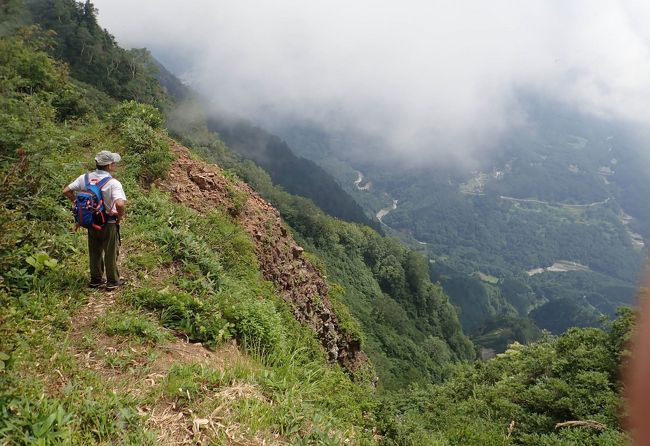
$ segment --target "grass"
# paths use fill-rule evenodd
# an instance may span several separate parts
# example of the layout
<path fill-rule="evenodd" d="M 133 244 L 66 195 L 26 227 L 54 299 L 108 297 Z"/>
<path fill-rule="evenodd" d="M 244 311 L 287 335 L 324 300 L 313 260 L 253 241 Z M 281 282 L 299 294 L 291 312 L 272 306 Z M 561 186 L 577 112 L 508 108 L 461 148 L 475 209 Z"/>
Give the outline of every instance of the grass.
<path fill-rule="evenodd" d="M 104 333 L 110 336 L 123 336 L 145 343 L 158 344 L 166 341 L 170 341 L 173 337 L 171 333 L 162 327 L 149 316 L 132 309 L 118 309 L 110 312 L 105 315 L 98 318 L 96 323 Z"/>

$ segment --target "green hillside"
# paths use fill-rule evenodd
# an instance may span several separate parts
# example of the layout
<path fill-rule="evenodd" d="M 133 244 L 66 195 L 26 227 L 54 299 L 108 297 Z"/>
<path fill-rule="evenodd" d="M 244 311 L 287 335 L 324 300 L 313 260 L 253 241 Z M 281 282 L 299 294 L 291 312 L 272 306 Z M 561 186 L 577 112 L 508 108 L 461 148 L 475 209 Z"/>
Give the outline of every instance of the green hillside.
<path fill-rule="evenodd" d="M 423 257 L 404 248 L 398 241 L 382 237 L 370 228 L 356 224 L 343 222 L 327 215 L 307 199 L 291 195 L 273 185 L 270 176 L 250 161 L 244 161 L 227 149 L 214 133 L 210 132 L 203 121 L 181 122 L 174 120 L 172 129 L 184 142 L 210 160 L 231 169 L 277 208 L 294 233 L 299 242 L 317 256 L 314 260 L 332 284 L 334 294 L 347 308 L 364 333 L 365 349 L 375 365 L 382 385 L 389 388 L 399 388 L 414 382 L 429 382 L 448 375 L 448 362 L 475 358 L 474 348 L 463 333 L 456 314 L 441 288 L 431 284 L 426 263 Z"/>
<path fill-rule="evenodd" d="M 68 82 L 66 67 L 34 48 L 33 33 L 27 39 L 3 37 L 0 41 L 2 101 L 2 238 L 0 297 L 4 310 L 0 320 L 2 363 L 0 375 L 0 437 L 12 444 L 168 444 L 178 439 L 214 441 L 272 439 L 339 442 L 345 436 L 363 437 L 363 412 L 370 406 L 366 384 L 355 384 L 340 368 L 329 365 L 312 332 L 295 320 L 290 307 L 262 276 L 252 242 L 225 207 L 200 216 L 149 185 L 154 179 L 165 176 L 174 157 L 158 111 L 151 107 L 130 102 L 115 105 L 105 118 L 99 118 L 92 102 L 83 99 L 102 94 L 88 86 L 84 90 Z M 85 235 L 72 231 L 71 216 L 60 194 L 64 185 L 86 168 L 98 148 L 122 151 L 126 165 L 117 173 L 128 192 L 131 211 L 123 227 L 123 268 L 131 283 L 123 293 L 87 292 Z M 85 111 L 62 119 L 59 98 L 70 89 L 78 89 L 72 109 Z M 201 421 L 218 408 L 227 419 L 228 429 Z M 171 411 L 175 420 L 172 424 L 159 417 Z"/>
<path fill-rule="evenodd" d="M 163 124 L 177 105 L 154 80 L 149 57 L 121 59 L 134 53 L 120 49 L 96 24 L 92 4 L 66 0 L 31 1 L 3 4 L 0 43 L 0 312 L 0 445 L 112 444 L 223 444 L 324 445 L 355 444 L 454 445 L 621 444 L 626 440 L 617 416 L 622 403 L 617 371 L 633 321 L 629 312 L 603 329 L 577 329 L 526 347 L 515 346 L 494 361 L 472 363 L 475 352 L 442 288 L 429 280 L 429 265 L 421 255 L 363 225 L 343 222 L 327 215 L 312 202 L 279 189 L 262 169 L 232 152 L 203 122 L 186 122 L 171 129 L 192 152 L 170 138 Z M 115 174 L 126 187 L 129 213 L 122 227 L 121 267 L 130 284 L 121 291 L 88 290 L 85 232 L 73 232 L 69 204 L 60 192 L 77 175 L 93 167 L 88 162 L 101 149 L 121 152 L 125 161 Z M 57 12 L 56 33 L 31 25 L 45 9 Z M 111 74 L 133 63 L 129 88 Z M 92 60 L 79 61 L 91 42 L 102 42 Z M 584 420 L 586 427 L 556 429 L 555 423 Z M 103 70 L 112 59 L 119 66 L 105 76 Z M 526 295 L 512 283 L 508 295 Z"/>

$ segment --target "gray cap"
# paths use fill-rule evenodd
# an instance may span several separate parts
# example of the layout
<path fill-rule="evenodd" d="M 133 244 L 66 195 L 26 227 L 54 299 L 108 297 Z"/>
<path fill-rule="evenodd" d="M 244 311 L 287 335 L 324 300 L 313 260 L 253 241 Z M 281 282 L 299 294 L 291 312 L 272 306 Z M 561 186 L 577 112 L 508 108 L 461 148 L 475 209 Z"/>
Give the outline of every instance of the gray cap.
<path fill-rule="evenodd" d="M 103 166 L 107 165 L 121 161 L 121 157 L 118 153 L 114 153 L 106 150 L 103 150 L 96 155 L 95 160 L 99 166 Z"/>

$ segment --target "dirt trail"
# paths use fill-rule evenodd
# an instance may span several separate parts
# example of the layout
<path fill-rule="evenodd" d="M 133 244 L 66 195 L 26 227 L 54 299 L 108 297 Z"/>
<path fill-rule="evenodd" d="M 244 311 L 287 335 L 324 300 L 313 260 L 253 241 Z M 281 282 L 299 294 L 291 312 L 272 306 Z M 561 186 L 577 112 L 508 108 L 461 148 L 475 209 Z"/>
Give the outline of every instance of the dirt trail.
<path fill-rule="evenodd" d="M 187 408 L 177 406 L 174 401 L 167 398 L 152 399 L 148 396 L 159 385 L 164 382 L 174 364 L 201 364 L 210 370 L 219 371 L 239 364 L 251 369 L 255 367 L 252 360 L 238 349 L 235 341 L 212 350 L 205 349 L 200 343 L 191 343 L 184 339 L 178 338 L 152 346 L 132 341 L 122 336 L 109 336 L 101 330 L 97 322 L 119 304 L 119 292 L 109 292 L 98 290 L 90 293 L 88 302 L 75 314 L 73 326 L 70 332 L 69 350 L 82 368 L 97 373 L 108 386 L 112 387 L 114 393 L 129 394 L 144 402 L 137 407 L 138 413 L 146 418 L 146 426 L 158 432 L 157 439 L 160 444 L 171 445 L 191 445 L 211 443 L 212 438 L 225 437 L 229 440 L 227 444 L 240 445 L 285 444 L 269 438 L 252 438 L 239 425 L 224 421 L 230 418 L 228 403 L 244 398 L 264 398 L 253 385 L 241 383 L 233 383 L 206 397 L 223 401 L 221 412 L 201 415 Z M 60 392 L 68 383 L 69 378 L 60 372 L 49 386 L 52 393 Z M 111 365 L 111 361 L 129 361 L 120 367 Z"/>

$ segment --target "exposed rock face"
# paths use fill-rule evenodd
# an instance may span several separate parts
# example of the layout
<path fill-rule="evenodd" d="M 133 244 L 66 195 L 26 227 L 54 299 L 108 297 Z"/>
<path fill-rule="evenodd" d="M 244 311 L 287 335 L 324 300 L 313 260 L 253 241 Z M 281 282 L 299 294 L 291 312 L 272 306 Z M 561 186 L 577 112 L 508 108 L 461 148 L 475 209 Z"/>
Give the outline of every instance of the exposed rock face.
<path fill-rule="evenodd" d="M 174 163 L 166 180 L 157 183 L 161 189 L 172 193 L 174 199 L 200 212 L 217 207 L 226 209 L 237 219 L 253 241 L 263 276 L 274 284 L 281 295 L 290 305 L 297 320 L 313 329 L 332 362 L 337 362 L 350 371 L 354 371 L 367 361 L 360 349 L 360 342 L 342 331 L 328 296 L 328 288 L 322 276 L 303 255 L 304 249 L 297 244 L 283 225 L 278 211 L 244 183 L 232 184 L 223 175 L 219 167 L 191 159 L 187 148 L 176 145 L 172 149 L 178 157 Z M 241 199 L 246 199 L 242 206 Z"/>

